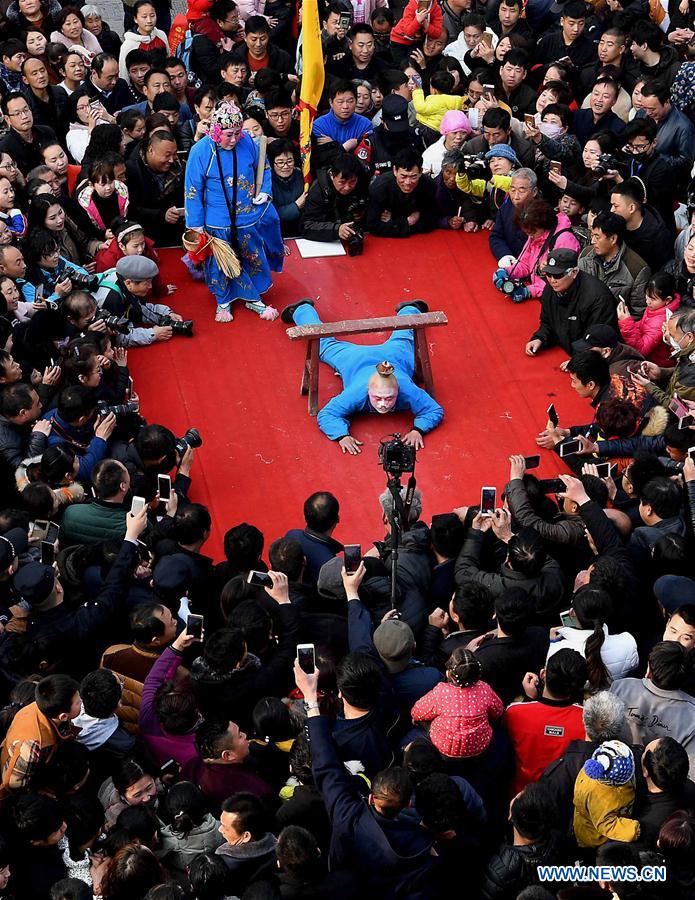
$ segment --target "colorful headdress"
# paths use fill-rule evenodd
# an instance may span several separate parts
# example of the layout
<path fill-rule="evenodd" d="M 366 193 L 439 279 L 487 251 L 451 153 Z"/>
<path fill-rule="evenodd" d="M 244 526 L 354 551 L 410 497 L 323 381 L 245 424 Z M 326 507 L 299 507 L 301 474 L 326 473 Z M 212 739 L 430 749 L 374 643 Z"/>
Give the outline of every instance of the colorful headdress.
<path fill-rule="evenodd" d="M 241 130 L 243 125 L 243 116 L 241 111 L 232 101 L 220 101 L 213 111 L 210 120 L 210 124 L 208 132 L 209 137 L 216 143 L 220 142 L 222 132 L 229 129 Z"/>

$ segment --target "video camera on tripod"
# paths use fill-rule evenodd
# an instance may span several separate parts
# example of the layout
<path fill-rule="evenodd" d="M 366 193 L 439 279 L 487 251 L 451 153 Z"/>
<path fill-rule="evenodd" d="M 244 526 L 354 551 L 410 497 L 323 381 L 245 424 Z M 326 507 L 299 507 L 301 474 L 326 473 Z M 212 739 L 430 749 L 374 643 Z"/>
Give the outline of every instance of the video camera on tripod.
<path fill-rule="evenodd" d="M 391 565 L 391 607 L 396 610 L 397 588 L 397 572 L 400 536 L 408 530 L 410 509 L 415 492 L 416 482 L 414 475 L 416 460 L 416 449 L 402 440 L 400 433 L 394 433 L 381 441 L 378 450 L 379 461 L 387 476 L 387 487 L 393 499 L 391 509 L 388 514 L 391 528 L 390 533 Z M 410 473 L 406 488 L 405 499 L 401 495 L 402 488 L 401 475 Z"/>

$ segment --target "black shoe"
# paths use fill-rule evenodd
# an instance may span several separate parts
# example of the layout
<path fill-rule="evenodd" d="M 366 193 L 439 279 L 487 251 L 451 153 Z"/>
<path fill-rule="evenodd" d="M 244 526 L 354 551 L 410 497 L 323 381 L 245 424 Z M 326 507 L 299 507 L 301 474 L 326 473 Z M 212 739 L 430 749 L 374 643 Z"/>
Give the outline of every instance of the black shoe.
<path fill-rule="evenodd" d="M 312 306 L 316 306 L 314 300 L 310 298 L 304 298 L 293 304 L 287 306 L 281 311 L 281 321 L 287 324 L 294 324 L 293 315 L 296 309 L 302 305 L 307 304 Z"/>
<path fill-rule="evenodd" d="M 396 314 L 405 307 L 409 306 L 413 306 L 417 308 L 420 312 L 425 313 L 429 311 L 429 307 L 427 303 L 423 300 L 413 300 L 411 301 L 406 301 L 399 303 L 396 307 Z"/>

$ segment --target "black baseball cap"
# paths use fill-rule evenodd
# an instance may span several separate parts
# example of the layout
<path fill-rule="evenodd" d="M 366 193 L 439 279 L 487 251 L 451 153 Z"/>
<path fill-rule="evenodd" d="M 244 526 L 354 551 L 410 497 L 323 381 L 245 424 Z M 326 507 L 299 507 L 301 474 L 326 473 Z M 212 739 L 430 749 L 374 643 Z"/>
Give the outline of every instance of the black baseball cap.
<path fill-rule="evenodd" d="M 572 348 L 573 352 L 577 353 L 597 347 L 602 347 L 615 348 L 620 341 L 619 335 L 615 329 L 610 326 L 601 324 L 597 324 L 589 327 L 584 338 L 578 339 L 572 343 Z"/>
<path fill-rule="evenodd" d="M 408 103 L 406 99 L 400 95 L 396 94 L 390 94 L 385 97 L 382 104 L 382 121 L 388 126 L 388 130 L 392 132 L 404 132 L 409 128 L 408 113 Z"/>

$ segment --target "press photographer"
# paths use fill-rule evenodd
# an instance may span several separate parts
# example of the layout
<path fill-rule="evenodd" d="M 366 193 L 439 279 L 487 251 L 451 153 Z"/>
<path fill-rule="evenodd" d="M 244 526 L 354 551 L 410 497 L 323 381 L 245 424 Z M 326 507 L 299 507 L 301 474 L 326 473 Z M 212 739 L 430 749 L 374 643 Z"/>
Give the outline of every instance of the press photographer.
<path fill-rule="evenodd" d="M 356 246 L 364 236 L 361 225 L 367 203 L 368 179 L 364 169 L 356 157 L 346 153 L 341 153 L 335 157 L 331 166 L 318 171 L 316 179 L 307 194 L 303 212 L 301 228 L 302 236 L 310 240 L 325 241 L 343 240 L 349 245 Z"/>

